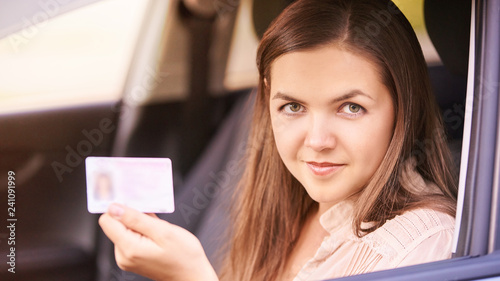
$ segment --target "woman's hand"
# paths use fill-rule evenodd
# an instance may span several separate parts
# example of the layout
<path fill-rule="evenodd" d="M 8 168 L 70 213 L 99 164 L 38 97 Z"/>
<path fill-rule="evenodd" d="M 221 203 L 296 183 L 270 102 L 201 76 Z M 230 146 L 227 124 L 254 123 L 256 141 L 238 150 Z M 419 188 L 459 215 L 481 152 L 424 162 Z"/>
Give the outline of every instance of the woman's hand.
<path fill-rule="evenodd" d="M 122 205 L 112 203 L 107 212 L 100 217 L 99 223 L 104 232 L 115 245 L 115 256 L 117 264 L 121 269 L 139 274 L 155 280 L 218 280 L 217 276 L 206 256 L 199 240 L 187 230 L 159 219 L 153 214 L 144 214 Z"/>

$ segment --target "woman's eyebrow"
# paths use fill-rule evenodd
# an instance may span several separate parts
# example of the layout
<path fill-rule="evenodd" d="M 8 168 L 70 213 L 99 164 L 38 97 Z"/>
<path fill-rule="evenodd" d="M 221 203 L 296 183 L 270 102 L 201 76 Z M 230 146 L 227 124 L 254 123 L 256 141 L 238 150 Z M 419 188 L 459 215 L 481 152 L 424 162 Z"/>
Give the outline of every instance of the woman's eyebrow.
<path fill-rule="evenodd" d="M 281 99 L 287 101 L 300 103 L 304 104 L 304 102 L 291 96 L 281 92 L 277 92 L 273 97 L 272 100 L 279 99 Z"/>
<path fill-rule="evenodd" d="M 375 101 L 371 96 L 367 94 L 360 90 L 356 89 L 354 90 L 352 90 L 345 94 L 339 97 L 333 99 L 330 103 L 332 104 L 340 102 L 346 100 L 350 99 L 357 96 L 363 96 Z"/>
<path fill-rule="evenodd" d="M 345 94 L 335 98 L 330 101 L 331 104 L 337 103 L 346 100 L 350 99 L 357 96 L 364 96 L 374 101 L 375 101 L 371 96 L 358 89 L 354 89 L 356 90 L 352 90 Z M 282 99 L 288 101 L 301 103 L 305 103 L 291 96 L 281 92 L 277 92 L 273 97 L 272 100 L 278 99 Z"/>

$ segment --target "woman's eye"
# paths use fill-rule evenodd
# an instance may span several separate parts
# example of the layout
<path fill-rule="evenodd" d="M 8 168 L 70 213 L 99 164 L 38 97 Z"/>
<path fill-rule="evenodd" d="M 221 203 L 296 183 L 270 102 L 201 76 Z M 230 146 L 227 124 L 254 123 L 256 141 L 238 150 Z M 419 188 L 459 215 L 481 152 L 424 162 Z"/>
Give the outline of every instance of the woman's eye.
<path fill-rule="evenodd" d="M 358 105 L 354 104 L 350 104 L 349 103 L 348 108 L 351 113 L 358 113 L 361 109 L 362 108 Z"/>
<path fill-rule="evenodd" d="M 361 114 L 364 110 L 365 109 L 361 106 L 357 104 L 351 103 L 344 105 L 341 111 L 342 113 L 350 115 L 356 115 Z"/>
<path fill-rule="evenodd" d="M 297 113 L 303 110 L 302 106 L 300 104 L 296 103 L 288 103 L 290 104 L 286 104 L 283 108 L 284 109 L 286 113 Z"/>

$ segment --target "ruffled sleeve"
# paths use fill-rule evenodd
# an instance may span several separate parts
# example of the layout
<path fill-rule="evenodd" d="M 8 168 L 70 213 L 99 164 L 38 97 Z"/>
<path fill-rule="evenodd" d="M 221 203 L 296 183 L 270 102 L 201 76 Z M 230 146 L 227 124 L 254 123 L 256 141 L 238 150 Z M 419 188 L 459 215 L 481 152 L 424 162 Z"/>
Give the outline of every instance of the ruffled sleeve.
<path fill-rule="evenodd" d="M 401 260 L 396 266 L 399 267 L 408 266 L 423 263 L 431 262 L 451 258 L 451 254 L 453 235 L 453 231 L 450 229 L 444 229 L 432 235 L 428 238 L 424 240 L 405 256 Z"/>

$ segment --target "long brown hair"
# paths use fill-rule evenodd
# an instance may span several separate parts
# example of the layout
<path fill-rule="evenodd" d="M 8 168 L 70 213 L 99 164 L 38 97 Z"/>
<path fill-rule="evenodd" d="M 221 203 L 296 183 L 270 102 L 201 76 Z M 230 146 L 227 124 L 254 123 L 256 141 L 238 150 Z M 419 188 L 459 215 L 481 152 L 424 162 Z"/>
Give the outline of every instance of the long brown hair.
<path fill-rule="evenodd" d="M 456 200 L 456 182 L 451 169 L 452 163 L 438 107 L 432 94 L 425 61 L 419 44 L 411 25 L 397 7 L 390 0 L 298 0 L 287 8 L 273 22 L 264 35 L 258 50 L 257 61 L 260 77 L 248 145 L 247 166 L 239 186 L 238 195 L 234 210 L 234 223 L 227 257 L 221 278 L 227 280 L 272 280 L 279 276 L 299 234 L 309 208 L 316 203 L 308 195 L 305 190 L 285 167 L 278 154 L 274 141 L 269 109 L 269 86 L 263 81 L 271 81 L 271 65 L 279 57 L 286 53 L 332 45 L 365 57 L 377 65 L 382 80 L 392 95 L 395 111 L 394 133 L 386 154 L 379 167 L 358 197 L 354 215 L 353 230 L 359 237 L 371 232 L 393 217 L 413 208 L 428 207 L 454 215 Z M 438 187 L 436 192 L 419 192 L 401 177 L 409 163 L 427 181 Z M 361 226 L 361 222 L 373 222 L 372 227 L 364 230 Z"/>

